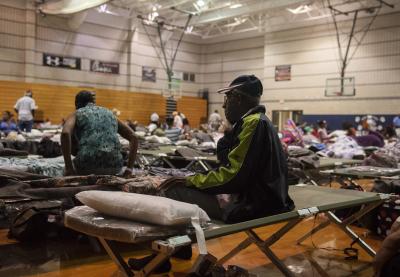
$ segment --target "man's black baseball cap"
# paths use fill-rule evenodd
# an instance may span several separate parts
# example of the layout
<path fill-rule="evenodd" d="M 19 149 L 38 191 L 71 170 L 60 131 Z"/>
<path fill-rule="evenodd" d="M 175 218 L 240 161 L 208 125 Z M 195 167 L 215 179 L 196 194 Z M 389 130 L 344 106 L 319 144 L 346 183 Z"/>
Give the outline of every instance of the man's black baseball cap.
<path fill-rule="evenodd" d="M 234 90 L 232 89 L 237 89 L 246 94 L 250 96 L 256 97 L 260 97 L 262 95 L 263 91 L 263 87 L 261 81 L 254 75 L 241 75 L 232 81 L 232 83 L 227 87 L 218 90 L 217 92 L 222 94 L 222 93 L 226 94 L 228 92 Z"/>

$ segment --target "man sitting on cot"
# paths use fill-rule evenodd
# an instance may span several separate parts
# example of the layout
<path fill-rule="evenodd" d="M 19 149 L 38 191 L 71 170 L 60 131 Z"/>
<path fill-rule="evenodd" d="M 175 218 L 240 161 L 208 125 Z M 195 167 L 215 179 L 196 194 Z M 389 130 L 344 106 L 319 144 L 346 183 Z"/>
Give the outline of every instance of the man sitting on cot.
<path fill-rule="evenodd" d="M 168 198 L 196 204 L 202 208 L 214 219 L 221 219 L 226 222 L 233 223 L 289 211 L 293 209 L 294 205 L 288 194 L 286 157 L 277 134 L 271 122 L 265 114 L 265 107 L 260 105 L 260 98 L 263 92 L 263 87 L 260 80 L 253 75 L 245 75 L 237 78 L 226 88 L 218 91 L 225 94 L 223 106 L 227 120 L 232 124 L 232 129 L 218 142 L 217 153 L 221 165 L 218 169 L 207 174 L 198 174 L 185 178 L 171 178 L 162 185 L 166 188 L 165 194 Z M 230 200 L 222 209 L 216 197 L 219 194 L 230 194 Z"/>
<path fill-rule="evenodd" d="M 229 223 L 239 222 L 290 211 L 294 208 L 294 203 L 288 194 L 287 169 L 286 157 L 277 134 L 271 122 L 265 114 L 265 107 L 260 105 L 260 98 L 263 92 L 263 87 L 260 80 L 253 75 L 245 75 L 237 78 L 226 88 L 219 90 L 220 93 L 224 93 L 224 102 L 223 106 L 227 120 L 232 124 L 232 130 L 227 133 L 218 141 L 217 152 L 218 158 L 221 164 L 219 168 L 206 174 L 198 174 L 185 178 L 172 177 L 164 182 L 161 186 L 164 190 L 165 196 L 175 200 L 196 204 L 205 211 L 212 219 L 219 219 Z M 151 255 L 142 259 L 130 259 L 129 264 L 135 270 L 139 270 L 155 256 Z M 229 194 L 229 200 L 224 206 L 220 205 L 216 195 Z M 159 267 L 156 272 L 170 270 L 170 263 L 166 262 Z M 191 247 L 185 254 L 176 253 L 180 256 L 191 257 Z"/>
<path fill-rule="evenodd" d="M 65 175 L 84 175 L 95 174 L 114 175 L 122 172 L 123 164 L 123 158 L 121 152 L 121 147 L 118 136 L 119 134 L 129 141 L 129 157 L 127 167 L 123 173 L 124 177 L 131 175 L 138 147 L 138 142 L 133 131 L 125 124 L 116 118 L 111 111 L 105 108 L 95 105 L 95 93 L 88 91 L 81 91 L 76 96 L 75 101 L 76 111 L 68 117 L 63 127 L 61 138 L 61 143 L 65 164 Z M 74 160 L 71 159 L 71 153 L 75 156 Z"/>

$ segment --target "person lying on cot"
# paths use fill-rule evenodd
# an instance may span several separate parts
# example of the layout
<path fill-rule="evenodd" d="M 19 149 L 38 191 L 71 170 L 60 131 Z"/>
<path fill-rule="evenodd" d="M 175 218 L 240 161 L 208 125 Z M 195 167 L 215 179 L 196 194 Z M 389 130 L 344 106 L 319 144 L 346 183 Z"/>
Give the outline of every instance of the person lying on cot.
<path fill-rule="evenodd" d="M 123 158 L 121 152 L 121 146 L 119 141 L 118 134 L 129 141 L 129 157 L 127 167 L 123 173 L 124 176 L 131 176 L 132 170 L 137 153 L 138 141 L 134 133 L 130 128 L 115 117 L 111 111 L 95 104 L 95 93 L 88 91 L 81 91 L 76 95 L 75 102 L 76 111 L 68 117 L 63 127 L 61 138 L 61 143 L 65 164 L 65 175 L 79 175 L 100 174 L 113 175 L 122 173 L 123 163 Z M 75 156 L 74 160 L 71 159 L 71 153 Z"/>
<path fill-rule="evenodd" d="M 399 276 L 400 272 L 400 217 L 398 217 L 391 227 L 390 233 L 385 239 L 382 244 L 373 261 L 373 265 L 376 277 L 392 277 Z"/>
<path fill-rule="evenodd" d="M 384 146 L 384 139 L 382 135 L 377 132 L 370 130 L 366 129 L 367 134 L 363 135 L 357 136 L 357 132 L 355 128 L 351 123 L 347 122 L 344 122 L 346 123 L 343 123 L 343 129 L 348 132 L 347 133 L 346 135 L 354 139 L 360 146 L 365 147 L 371 146 L 382 147 Z"/>
<path fill-rule="evenodd" d="M 260 98 L 263 92 L 263 87 L 260 80 L 253 75 L 245 75 L 237 78 L 226 88 L 219 90 L 220 93 L 225 93 L 223 106 L 227 120 L 232 124 L 232 128 L 219 141 L 217 147 L 217 155 L 220 162 L 220 167 L 206 174 L 198 174 L 185 178 L 172 177 L 160 185 L 165 196 L 172 199 L 197 205 L 204 210 L 211 218 L 222 220 L 228 223 L 240 222 L 275 214 L 287 212 L 294 208 L 294 204 L 288 193 L 288 171 L 286 158 L 278 136 L 271 122 L 265 114 L 265 107 L 260 105 Z M 154 254 L 140 259 L 130 258 L 128 262 L 132 270 L 140 270 L 156 256 Z M 180 249 L 173 257 L 190 259 L 193 250 L 188 246 Z M 157 273 L 169 271 L 172 265 L 168 260 L 155 269 Z M 229 194 L 229 197 L 215 197 L 223 194 Z M 217 201 L 221 199 L 228 201 Z"/>
<path fill-rule="evenodd" d="M 263 92 L 262 82 L 255 75 L 244 75 L 236 78 L 229 86 L 218 91 L 224 94 L 224 102 L 223 106 L 227 120 L 232 124 L 232 129 L 219 140 L 217 148 L 217 155 L 220 162 L 220 167 L 206 174 L 198 174 L 185 178 L 170 178 L 162 186 L 165 190 L 165 196 L 180 201 L 196 204 L 205 210 L 211 218 L 218 219 L 231 223 L 244 221 L 289 211 L 293 209 L 294 205 L 288 194 L 287 173 L 287 166 L 286 157 L 277 134 L 271 122 L 265 114 L 266 110 L 264 106 L 260 105 L 260 98 Z M 222 194 L 230 194 L 229 200 L 222 208 L 215 196 Z"/>

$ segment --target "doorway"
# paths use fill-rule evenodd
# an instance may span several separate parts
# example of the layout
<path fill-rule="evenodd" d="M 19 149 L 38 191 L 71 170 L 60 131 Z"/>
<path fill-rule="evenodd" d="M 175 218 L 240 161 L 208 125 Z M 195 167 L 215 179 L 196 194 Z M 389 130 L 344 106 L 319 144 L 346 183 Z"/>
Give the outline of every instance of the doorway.
<path fill-rule="evenodd" d="M 283 130 L 286 123 L 288 119 L 291 119 L 296 123 L 300 121 L 302 114 L 303 116 L 303 111 L 301 110 L 273 110 L 272 113 L 272 122 L 275 128 L 279 131 Z"/>

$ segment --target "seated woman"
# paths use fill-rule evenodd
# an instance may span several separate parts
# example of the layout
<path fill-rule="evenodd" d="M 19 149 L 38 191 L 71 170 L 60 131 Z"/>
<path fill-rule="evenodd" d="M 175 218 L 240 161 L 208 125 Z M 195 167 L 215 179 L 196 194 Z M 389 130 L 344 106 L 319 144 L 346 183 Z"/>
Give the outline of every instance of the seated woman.
<path fill-rule="evenodd" d="M 0 124 L 0 131 L 4 133 L 6 136 L 9 132 L 14 131 L 18 132 L 18 129 L 17 125 L 12 119 L 13 116 L 11 112 L 7 111 L 3 112 L 2 120 Z"/>
<path fill-rule="evenodd" d="M 65 175 L 72 175 L 76 174 L 80 175 L 99 174 L 113 175 L 121 173 L 123 165 L 123 158 L 121 152 L 121 146 L 118 137 L 119 134 L 129 141 L 129 157 L 127 167 L 123 175 L 128 176 L 131 174 L 136 156 L 138 146 L 138 142 L 132 130 L 126 125 L 116 118 L 110 110 L 95 105 L 95 93 L 88 91 L 81 91 L 76 96 L 75 101 L 76 111 L 68 117 L 64 125 L 61 137 L 61 142 L 65 165 Z M 76 156 L 72 162 L 71 153 Z"/>
<path fill-rule="evenodd" d="M 317 134 L 318 132 L 318 138 L 319 138 L 321 143 L 332 143 L 332 136 L 330 133 L 328 136 L 327 127 L 327 123 L 325 120 L 321 120 L 317 122 L 318 126 Z"/>

